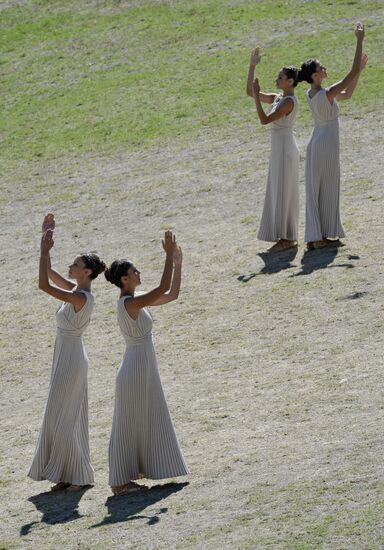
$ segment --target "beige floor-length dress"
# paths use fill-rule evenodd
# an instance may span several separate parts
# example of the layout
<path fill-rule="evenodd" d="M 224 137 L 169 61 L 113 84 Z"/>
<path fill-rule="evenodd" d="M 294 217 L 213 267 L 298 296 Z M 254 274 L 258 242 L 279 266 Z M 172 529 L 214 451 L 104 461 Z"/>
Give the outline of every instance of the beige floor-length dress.
<path fill-rule="evenodd" d="M 125 308 L 125 300 L 131 298 L 123 295 L 118 302 L 118 322 L 126 343 L 126 350 L 117 374 L 113 423 L 109 449 L 109 486 L 122 485 L 139 478 L 160 479 L 185 475 L 189 473 L 177 440 L 174 428 L 165 399 L 158 370 L 152 339 L 152 318 L 147 308 L 140 309 L 137 320 L 132 319 Z"/>
<path fill-rule="evenodd" d="M 273 242 L 283 239 L 296 241 L 298 237 L 299 199 L 299 151 L 293 133 L 293 125 L 298 109 L 298 99 L 294 96 L 277 96 L 269 112 L 273 113 L 281 103 L 289 98 L 293 100 L 294 106 L 289 114 L 270 124 L 271 142 L 268 176 L 266 192 L 263 211 L 260 226 L 257 237 L 261 240 Z"/>
<path fill-rule="evenodd" d="M 80 311 L 76 312 L 72 304 L 63 302 L 59 307 L 56 314 L 57 330 L 49 394 L 41 429 L 31 468 L 28 474 L 31 478 L 37 481 L 46 479 L 56 483 L 61 481 L 77 485 L 85 485 L 93 483 L 94 477 L 90 460 L 88 426 L 88 406 L 87 383 L 88 360 L 82 341 L 82 335 L 89 323 L 94 303 L 93 295 L 86 291 L 81 291 L 86 297 L 86 302 Z"/>
<path fill-rule="evenodd" d="M 338 122 L 339 108 L 335 99 L 331 105 L 326 94 L 327 89 L 321 89 L 311 98 L 307 91 L 307 98 L 312 113 L 314 124 L 313 132 L 307 147 L 305 174 L 306 188 L 306 215 L 305 242 L 312 242 L 327 238 L 345 237 L 345 235 L 340 216 L 340 173 L 339 150 L 339 127 Z"/>

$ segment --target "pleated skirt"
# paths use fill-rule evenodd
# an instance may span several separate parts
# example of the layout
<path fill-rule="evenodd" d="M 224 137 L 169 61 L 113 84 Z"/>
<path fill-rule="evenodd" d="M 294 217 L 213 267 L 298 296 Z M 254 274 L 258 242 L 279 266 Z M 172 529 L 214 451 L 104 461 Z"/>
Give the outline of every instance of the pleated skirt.
<path fill-rule="evenodd" d="M 307 147 L 305 173 L 306 191 L 306 211 L 305 242 L 320 241 L 323 237 L 330 238 L 345 237 L 340 214 L 340 174 L 338 121 L 336 120 L 331 123 L 323 126 L 315 127 L 309 143 Z"/>
<path fill-rule="evenodd" d="M 49 394 L 37 445 L 31 467 L 28 476 L 37 481 L 48 480 L 57 483 L 61 481 L 77 485 L 87 485 L 94 482 L 94 474 L 90 461 L 88 422 L 88 407 L 87 380 L 88 362 L 81 338 L 72 338 L 58 334 L 56 341 Z"/>
<path fill-rule="evenodd" d="M 128 346 L 117 374 L 114 412 L 112 430 L 109 448 L 109 482 L 110 486 L 122 485 L 139 478 L 156 479 L 170 478 L 189 474 L 188 469 L 179 446 L 174 428 L 164 395 L 157 366 L 156 358 L 152 342 L 146 342 L 140 345 Z"/>
<path fill-rule="evenodd" d="M 281 133 L 271 131 L 271 148 L 266 193 L 261 221 L 257 237 L 264 241 L 274 242 L 282 239 L 297 240 L 298 236 L 299 204 L 299 151 L 292 131 L 286 131 Z"/>

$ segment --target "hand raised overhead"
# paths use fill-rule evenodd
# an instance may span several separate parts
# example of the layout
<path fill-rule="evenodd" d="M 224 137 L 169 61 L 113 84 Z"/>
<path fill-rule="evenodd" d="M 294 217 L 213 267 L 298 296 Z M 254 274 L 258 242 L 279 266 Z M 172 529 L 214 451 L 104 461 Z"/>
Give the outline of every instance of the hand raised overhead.
<path fill-rule="evenodd" d="M 355 31 L 355 35 L 358 40 L 363 40 L 365 35 L 364 27 L 363 23 L 359 22 L 356 25 Z"/>
<path fill-rule="evenodd" d="M 168 254 L 172 254 L 176 245 L 176 238 L 170 230 L 166 231 L 164 235 L 164 239 L 162 240 L 162 244 L 163 248 L 167 255 Z"/>
<path fill-rule="evenodd" d="M 53 213 L 49 213 L 45 215 L 42 225 L 42 233 L 46 233 L 48 230 L 53 231 L 55 227 L 55 222 L 54 215 Z"/>
<path fill-rule="evenodd" d="M 250 63 L 252 65 L 256 65 L 260 62 L 261 58 L 261 51 L 260 47 L 256 47 L 256 48 L 252 50 L 251 54 Z"/>
<path fill-rule="evenodd" d="M 50 251 L 54 244 L 53 236 L 53 232 L 50 228 L 44 233 L 42 234 L 41 243 L 41 253 L 46 254 Z"/>
<path fill-rule="evenodd" d="M 260 87 L 258 78 L 255 78 L 253 85 L 253 89 L 255 94 L 258 94 L 260 91 Z"/>

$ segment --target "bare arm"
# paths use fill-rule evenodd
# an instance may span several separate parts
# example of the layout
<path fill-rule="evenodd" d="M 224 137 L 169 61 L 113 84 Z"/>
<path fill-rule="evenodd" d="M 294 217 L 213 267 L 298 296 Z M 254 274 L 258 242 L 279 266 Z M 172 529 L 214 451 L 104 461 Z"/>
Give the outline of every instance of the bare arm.
<path fill-rule="evenodd" d="M 355 34 L 357 40 L 356 45 L 355 55 L 352 67 L 348 74 L 344 78 L 344 79 L 334 84 L 328 88 L 327 92 L 327 97 L 330 102 L 333 102 L 334 99 L 351 85 L 356 77 L 358 77 L 360 71 L 360 67 L 362 56 L 362 48 L 364 37 L 364 26 L 359 22 L 356 27 Z"/>
<path fill-rule="evenodd" d="M 64 277 L 51 267 L 51 260 L 48 254 L 48 276 L 56 286 L 66 290 L 72 290 L 77 286 L 73 282 L 69 280 Z M 42 234 L 44 234 L 48 231 L 53 231 L 55 227 L 55 221 L 54 214 L 49 213 L 45 215 L 42 225 Z"/>
<path fill-rule="evenodd" d="M 84 305 L 86 301 L 86 298 L 83 293 L 63 290 L 53 285 L 49 282 L 48 271 L 48 266 L 50 262 L 50 250 L 53 246 L 54 242 L 52 236 L 52 231 L 50 229 L 42 235 L 41 244 L 41 249 L 39 267 L 39 288 L 48 294 L 61 301 L 68 302 L 74 306 L 75 311 L 79 311 Z"/>
<path fill-rule="evenodd" d="M 76 284 L 64 277 L 59 273 L 51 267 L 51 260 L 49 256 L 48 259 L 48 275 L 50 279 L 56 286 L 65 290 L 72 290 L 75 288 Z"/>
<path fill-rule="evenodd" d="M 248 73 L 247 82 L 247 86 L 246 90 L 249 97 L 254 97 L 253 83 L 255 76 L 255 68 L 261 59 L 260 50 L 259 46 L 252 51 Z M 275 99 L 276 94 L 270 93 L 264 93 L 260 91 L 259 93 L 261 101 L 265 103 L 272 104 Z"/>
<path fill-rule="evenodd" d="M 292 111 L 294 104 L 292 99 L 288 98 L 283 101 L 276 109 L 272 114 L 266 114 L 261 104 L 258 79 L 256 77 L 254 84 L 254 94 L 256 109 L 259 118 L 262 125 L 265 125 L 280 119 L 287 115 Z"/>
<path fill-rule="evenodd" d="M 128 313 L 133 319 L 137 318 L 139 310 L 145 307 L 153 305 L 158 299 L 170 289 L 172 277 L 173 265 L 173 251 L 176 244 L 176 240 L 171 231 L 167 231 L 162 242 L 166 257 L 162 277 L 159 286 L 149 292 L 125 301 L 125 307 Z"/>
<path fill-rule="evenodd" d="M 358 82 L 361 73 L 365 67 L 368 61 L 368 56 L 364 53 L 362 56 L 360 66 L 360 70 L 358 74 L 349 86 L 336 97 L 337 100 L 346 100 L 351 99 L 352 96 Z"/>
<path fill-rule="evenodd" d="M 171 287 L 169 292 L 164 294 L 153 303 L 152 306 L 157 306 L 162 305 L 178 299 L 181 283 L 182 259 L 182 252 L 180 247 L 176 245 L 173 255 L 174 268 L 172 280 Z"/>

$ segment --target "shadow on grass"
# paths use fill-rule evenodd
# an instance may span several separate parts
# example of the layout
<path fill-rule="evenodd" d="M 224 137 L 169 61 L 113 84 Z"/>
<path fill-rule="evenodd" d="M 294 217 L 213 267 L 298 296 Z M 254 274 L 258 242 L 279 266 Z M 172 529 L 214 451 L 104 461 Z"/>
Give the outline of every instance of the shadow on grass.
<path fill-rule="evenodd" d="M 138 493 L 133 493 L 122 495 L 109 497 L 105 504 L 108 510 L 108 514 L 101 522 L 90 527 L 91 529 L 98 527 L 125 521 L 145 519 L 148 526 L 156 524 L 160 521 L 159 515 L 167 512 L 168 508 L 164 507 L 160 508 L 156 513 L 149 515 L 140 515 L 140 513 L 148 507 L 156 503 L 181 490 L 190 483 L 184 482 L 182 483 L 170 483 L 162 485 L 158 485 L 154 486 L 147 491 Z"/>
<path fill-rule="evenodd" d="M 31 497 L 27 500 L 33 503 L 38 511 L 42 512 L 43 515 L 40 521 L 31 522 L 22 526 L 20 530 L 20 536 L 24 536 L 28 534 L 33 526 L 40 523 L 45 523 L 51 525 L 59 523 L 64 523 L 76 520 L 82 517 L 78 510 L 80 500 L 86 491 L 90 489 L 92 485 L 84 487 L 81 491 L 71 492 L 62 491 L 58 492 L 48 491 Z"/>
<path fill-rule="evenodd" d="M 302 267 L 300 271 L 289 276 L 294 277 L 304 275 L 308 275 L 316 271 L 321 269 L 339 267 L 350 268 L 354 268 L 353 263 L 345 263 L 335 264 L 333 263 L 338 253 L 338 247 L 331 247 L 315 250 L 307 250 L 302 257 L 301 262 Z M 355 260 L 359 259 L 359 256 L 353 255 L 349 255 L 347 260 Z"/>
<path fill-rule="evenodd" d="M 263 274 L 270 274 L 277 273 L 283 270 L 295 267 L 291 262 L 295 259 L 298 251 L 298 247 L 294 247 L 284 251 L 276 252 L 266 252 L 258 253 L 258 255 L 263 261 L 265 265 L 259 272 L 255 273 L 251 273 L 247 275 L 240 275 L 237 279 L 242 282 L 246 283 L 253 278 L 258 275 Z"/>

